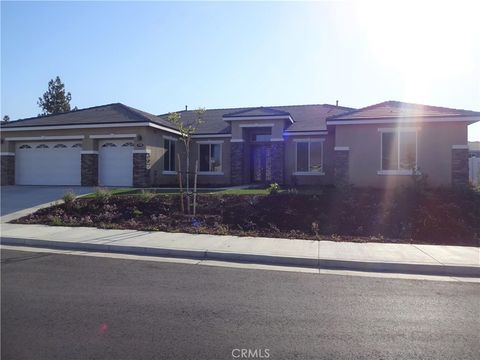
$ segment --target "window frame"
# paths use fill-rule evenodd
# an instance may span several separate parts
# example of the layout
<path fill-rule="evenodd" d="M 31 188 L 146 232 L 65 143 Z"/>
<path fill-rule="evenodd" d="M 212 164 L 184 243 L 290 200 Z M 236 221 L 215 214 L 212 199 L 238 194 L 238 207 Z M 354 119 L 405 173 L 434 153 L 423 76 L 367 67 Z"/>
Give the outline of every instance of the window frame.
<path fill-rule="evenodd" d="M 309 138 L 305 139 L 294 139 L 295 147 L 295 166 L 294 170 L 293 175 L 300 176 L 321 176 L 325 175 L 324 166 L 324 146 L 325 138 Z M 321 171 L 310 171 L 311 165 L 311 143 L 321 143 Z M 307 163 L 308 171 L 298 171 L 298 143 L 308 143 L 308 159 Z"/>
<path fill-rule="evenodd" d="M 167 151 L 164 152 L 163 157 L 163 165 L 162 174 L 167 175 L 176 175 L 177 173 L 175 161 L 175 158 L 177 146 L 177 140 L 176 138 L 164 136 L 163 139 L 163 148 L 165 151 L 166 147 L 166 142 L 168 141 L 170 145 L 169 144 L 168 152 L 168 156 L 170 156 L 170 153 L 172 144 L 174 144 L 175 148 L 174 149 L 174 159 L 173 166 L 174 170 L 170 170 L 172 169 L 172 165 L 170 162 L 170 169 L 168 170 L 165 169 L 165 156 L 167 155 Z"/>
<path fill-rule="evenodd" d="M 415 174 L 420 175 L 420 173 L 418 170 L 418 136 L 419 128 L 401 127 L 397 128 L 379 128 L 378 131 L 380 134 L 380 170 L 376 172 L 379 175 L 411 175 Z M 400 152 L 402 140 L 402 133 L 415 133 L 415 170 L 409 169 L 403 169 L 400 167 L 401 159 L 401 152 Z M 386 170 L 383 169 L 383 133 L 394 133 L 397 137 L 397 165 L 396 169 L 392 169 Z"/>
<path fill-rule="evenodd" d="M 198 171 L 198 175 L 224 175 L 223 168 L 223 145 L 224 141 L 222 140 L 218 140 L 220 141 L 201 141 L 197 142 L 197 160 L 199 165 Z M 211 156 L 212 152 L 211 147 L 213 145 L 219 145 L 220 147 L 220 171 L 200 171 L 200 146 L 203 145 L 209 145 L 209 167 L 211 170 Z"/>

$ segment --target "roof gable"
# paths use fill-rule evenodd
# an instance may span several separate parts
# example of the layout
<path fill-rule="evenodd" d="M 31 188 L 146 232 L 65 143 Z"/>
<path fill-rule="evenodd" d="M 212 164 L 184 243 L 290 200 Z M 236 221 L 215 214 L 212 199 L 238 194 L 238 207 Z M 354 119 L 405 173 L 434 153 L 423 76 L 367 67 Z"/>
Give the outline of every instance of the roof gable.
<path fill-rule="evenodd" d="M 223 118 L 249 117 L 261 117 L 282 116 L 289 117 L 290 113 L 286 111 L 273 108 L 269 107 L 257 107 L 255 108 L 248 108 L 237 111 L 224 114 Z"/>
<path fill-rule="evenodd" d="M 354 120 L 377 119 L 393 119 L 404 118 L 447 117 L 480 116 L 479 112 L 457 109 L 424 105 L 394 101 L 388 101 L 373 105 L 334 116 L 328 118 L 328 120 L 333 122 L 337 120 Z"/>
<path fill-rule="evenodd" d="M 41 126 L 69 126 L 92 125 L 108 124 L 131 123 L 143 123 L 150 122 L 176 130 L 176 126 L 164 119 L 159 118 L 156 116 L 120 103 L 110 104 L 71 111 L 63 113 L 47 115 L 17 120 L 6 123 L 2 123 L 2 128 L 36 127 Z"/>

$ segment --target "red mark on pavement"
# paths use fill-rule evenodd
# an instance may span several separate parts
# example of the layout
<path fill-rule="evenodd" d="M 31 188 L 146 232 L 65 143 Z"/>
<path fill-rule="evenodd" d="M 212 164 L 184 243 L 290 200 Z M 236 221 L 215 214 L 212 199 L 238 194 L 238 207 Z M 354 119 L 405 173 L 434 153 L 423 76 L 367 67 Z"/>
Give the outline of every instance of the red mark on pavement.
<path fill-rule="evenodd" d="M 98 336 L 102 335 L 106 333 L 108 329 L 108 325 L 105 323 L 101 323 L 97 331 L 97 336 Z"/>

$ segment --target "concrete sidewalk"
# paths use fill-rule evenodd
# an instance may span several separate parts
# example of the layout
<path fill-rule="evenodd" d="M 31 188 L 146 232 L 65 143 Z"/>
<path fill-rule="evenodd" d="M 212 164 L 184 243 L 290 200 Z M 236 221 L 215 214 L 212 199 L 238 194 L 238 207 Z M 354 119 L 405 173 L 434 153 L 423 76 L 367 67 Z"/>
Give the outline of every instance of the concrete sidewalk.
<path fill-rule="evenodd" d="M 9 224 L 2 222 L 1 243 L 5 245 L 19 245 L 74 250 L 108 252 L 213 260 L 332 269 L 360 271 L 455 276 L 480 277 L 480 247 L 422 245 L 339 242 L 227 236 L 156 232 L 146 232 L 130 230 L 110 230 L 82 227 L 54 227 L 42 225 L 25 225 Z"/>

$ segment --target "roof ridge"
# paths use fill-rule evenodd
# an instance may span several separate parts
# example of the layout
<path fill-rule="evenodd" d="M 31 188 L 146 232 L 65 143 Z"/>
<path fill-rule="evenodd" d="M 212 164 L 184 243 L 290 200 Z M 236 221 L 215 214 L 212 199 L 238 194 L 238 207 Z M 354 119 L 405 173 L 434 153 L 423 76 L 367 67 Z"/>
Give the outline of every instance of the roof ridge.
<path fill-rule="evenodd" d="M 239 107 L 235 107 L 229 108 L 231 107 L 219 108 L 204 108 L 208 111 L 221 110 L 242 110 L 262 108 L 272 108 L 274 109 L 280 107 L 295 107 L 318 106 L 326 106 L 345 109 L 349 109 L 358 110 L 356 109 L 351 107 L 339 106 L 331 104 L 323 104 L 317 103 L 315 104 L 292 104 L 286 105 L 264 106 L 253 106 Z M 196 109 L 192 110 L 184 110 L 174 111 L 177 113 L 181 113 L 195 111 Z M 165 116 L 173 112 L 169 112 L 161 114 L 155 116 L 161 117 Z"/>
<path fill-rule="evenodd" d="M 60 113 L 51 114 L 35 116 L 27 118 L 23 118 L 15 120 L 9 121 L 8 123 L 10 124 L 16 122 L 37 119 L 46 118 L 59 115 L 67 114 L 73 112 L 79 112 L 87 110 L 115 105 L 120 105 L 127 106 L 119 102 L 115 102 L 117 103 L 112 103 L 101 105 L 93 106 L 91 107 L 74 110 L 72 110 Z"/>

